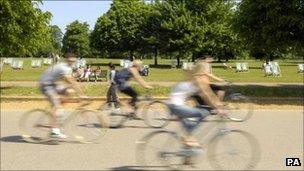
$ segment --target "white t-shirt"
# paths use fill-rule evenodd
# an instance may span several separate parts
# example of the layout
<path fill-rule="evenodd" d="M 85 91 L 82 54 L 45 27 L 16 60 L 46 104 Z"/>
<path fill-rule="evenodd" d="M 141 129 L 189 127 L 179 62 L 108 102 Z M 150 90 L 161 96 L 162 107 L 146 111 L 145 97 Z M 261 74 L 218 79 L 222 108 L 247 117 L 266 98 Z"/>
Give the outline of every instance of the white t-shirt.
<path fill-rule="evenodd" d="M 53 85 L 58 81 L 60 80 L 63 75 L 71 75 L 72 73 L 72 68 L 65 63 L 60 63 L 48 68 L 42 75 L 40 79 L 40 83 L 44 85 Z"/>
<path fill-rule="evenodd" d="M 174 86 L 171 91 L 170 95 L 170 99 L 169 99 L 168 103 L 176 105 L 185 105 L 188 98 L 196 94 L 199 90 L 200 89 L 191 82 L 187 81 L 184 82 L 181 82 Z"/>

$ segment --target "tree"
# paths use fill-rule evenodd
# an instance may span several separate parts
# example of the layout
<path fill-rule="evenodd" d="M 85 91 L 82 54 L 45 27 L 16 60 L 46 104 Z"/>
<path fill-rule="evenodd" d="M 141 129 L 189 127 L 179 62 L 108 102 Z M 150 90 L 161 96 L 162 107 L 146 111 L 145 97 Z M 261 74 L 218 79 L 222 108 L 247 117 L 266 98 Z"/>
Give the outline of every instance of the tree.
<path fill-rule="evenodd" d="M 304 44 L 304 4 L 302 0 L 277 1 L 277 0 L 260 1 L 250 0 L 242 0 L 237 10 L 237 15 L 235 23 L 235 27 L 239 33 L 245 41 L 247 48 L 253 52 L 258 53 L 265 53 L 267 58 L 271 58 L 275 53 L 302 52 L 304 51 L 303 42 Z"/>
<path fill-rule="evenodd" d="M 54 48 L 56 53 L 60 53 L 61 52 L 62 44 L 63 34 L 60 28 L 56 25 L 52 25 L 50 28 L 52 37 L 52 44 Z"/>
<path fill-rule="evenodd" d="M 63 45 L 62 49 L 64 53 L 71 52 L 77 54 L 78 56 L 87 57 L 90 53 L 90 49 L 89 30 L 89 26 L 86 22 L 82 23 L 81 23 L 77 20 L 67 26 L 66 31 L 63 38 Z"/>
<path fill-rule="evenodd" d="M 114 0 L 112 5 L 109 11 L 98 19 L 94 29 L 92 33 L 91 40 L 92 41 L 91 46 L 100 51 L 107 52 L 119 51 L 120 52 L 128 52 L 131 56 L 139 49 L 142 42 L 142 35 L 141 29 L 146 20 L 149 10 L 148 6 L 144 2 L 140 0 L 130 0 L 126 1 L 122 0 Z"/>
<path fill-rule="evenodd" d="M 50 12 L 43 12 L 36 6 L 42 1 L 35 1 L 33 2 L 29 0 L 19 1 L 14 1 L 2 0 L 0 3 L 0 24 L 0 56 L 23 56 L 28 55 L 30 56 L 36 53 L 40 47 L 50 41 L 48 33 L 48 26 L 51 16 Z"/>

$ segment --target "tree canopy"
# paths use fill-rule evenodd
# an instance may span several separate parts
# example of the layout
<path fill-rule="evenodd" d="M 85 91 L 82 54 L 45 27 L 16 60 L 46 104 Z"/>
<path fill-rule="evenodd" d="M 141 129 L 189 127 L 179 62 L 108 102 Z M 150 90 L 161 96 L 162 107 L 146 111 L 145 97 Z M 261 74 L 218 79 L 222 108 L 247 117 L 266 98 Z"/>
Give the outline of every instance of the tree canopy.
<path fill-rule="evenodd" d="M 28 0 L 20 1 L 14 1 L 2 0 L 0 3 L 0 24 L 0 56 L 30 56 L 36 53 L 41 46 L 43 46 L 49 42 L 50 38 L 48 25 L 52 15 L 48 12 L 43 12 L 37 7 L 42 1 L 33 1 Z"/>
<path fill-rule="evenodd" d="M 90 55 L 90 46 L 89 34 L 90 34 L 89 30 L 89 26 L 86 22 L 82 23 L 77 20 L 71 23 L 66 27 L 66 31 L 63 38 L 63 45 L 62 49 L 64 53 L 66 53 L 71 52 L 76 54 L 79 56 L 86 57 Z"/>

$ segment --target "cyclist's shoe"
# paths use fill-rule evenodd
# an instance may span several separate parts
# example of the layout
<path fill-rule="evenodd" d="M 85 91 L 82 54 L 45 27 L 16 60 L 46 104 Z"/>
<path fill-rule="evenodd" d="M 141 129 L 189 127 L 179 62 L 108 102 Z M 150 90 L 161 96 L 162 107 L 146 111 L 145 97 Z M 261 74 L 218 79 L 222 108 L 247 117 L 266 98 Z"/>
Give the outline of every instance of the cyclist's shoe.
<path fill-rule="evenodd" d="M 56 130 L 52 130 L 49 135 L 51 136 L 49 137 L 56 138 L 64 139 L 68 137 L 59 130 L 60 129 L 54 129 Z"/>

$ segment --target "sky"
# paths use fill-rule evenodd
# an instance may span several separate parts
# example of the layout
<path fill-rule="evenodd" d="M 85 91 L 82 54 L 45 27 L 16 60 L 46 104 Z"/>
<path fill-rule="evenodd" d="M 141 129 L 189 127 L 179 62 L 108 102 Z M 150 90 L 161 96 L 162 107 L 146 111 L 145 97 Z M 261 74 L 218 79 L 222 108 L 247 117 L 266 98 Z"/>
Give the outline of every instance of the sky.
<path fill-rule="evenodd" d="M 89 25 L 91 30 L 95 29 L 94 28 L 95 23 L 97 20 L 102 14 L 107 12 L 110 8 L 112 1 L 101 0 L 89 1 L 90 0 L 75 1 L 53 0 L 49 0 L 47 1 L 43 1 L 43 4 L 38 6 L 43 11 L 47 11 L 51 12 L 53 16 L 51 21 L 51 25 L 58 25 L 62 32 L 65 33 L 65 29 L 67 25 L 76 20 L 78 20 L 81 22 L 87 22 Z"/>

